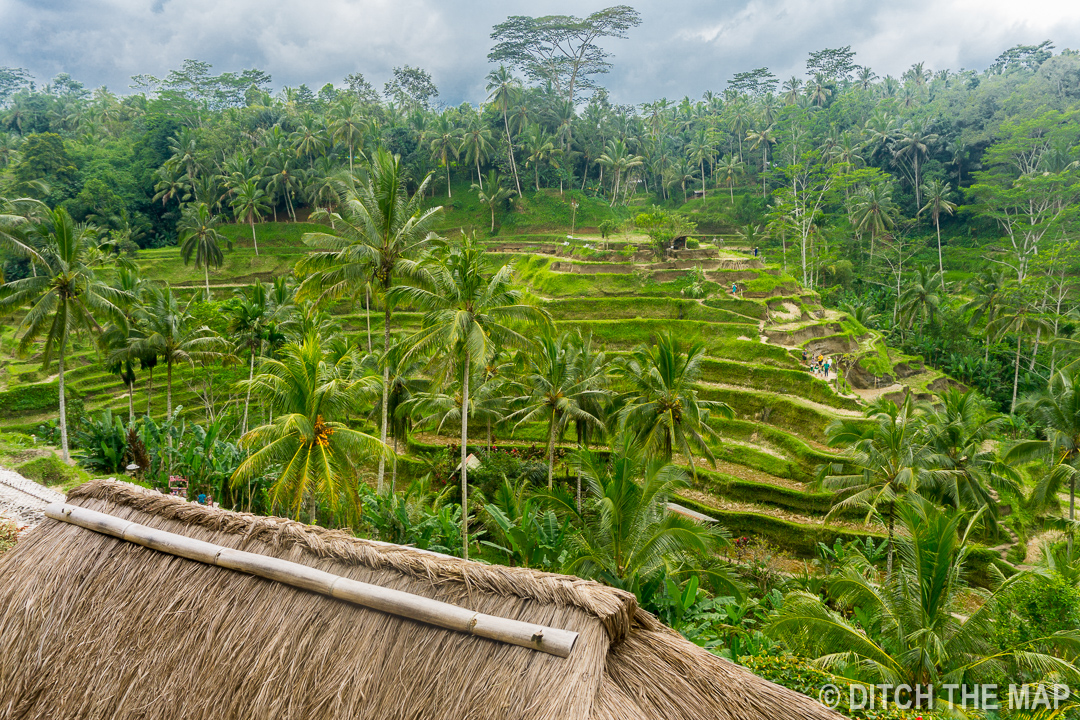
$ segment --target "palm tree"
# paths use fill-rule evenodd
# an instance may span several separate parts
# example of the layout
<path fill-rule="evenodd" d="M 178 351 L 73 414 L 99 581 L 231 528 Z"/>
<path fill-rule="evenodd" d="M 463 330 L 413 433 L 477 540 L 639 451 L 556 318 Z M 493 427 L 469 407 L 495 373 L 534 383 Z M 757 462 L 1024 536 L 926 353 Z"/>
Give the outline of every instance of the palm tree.
<path fill-rule="evenodd" d="M 1052 335 L 1053 327 L 1040 316 L 1038 306 L 1030 297 L 1024 288 L 1017 286 L 1004 295 L 997 316 L 986 325 L 987 334 L 999 341 L 1011 333 L 1016 335 L 1016 344 L 1014 366 L 1014 378 L 1011 408 L 1015 409 L 1017 400 L 1021 351 L 1023 339 L 1026 334 L 1033 334 L 1040 331 Z"/>
<path fill-rule="evenodd" d="M 488 101 L 494 103 L 501 113 L 503 117 L 510 163 L 514 177 L 518 195 L 521 196 L 521 186 L 516 166 L 513 143 L 509 128 L 508 113 L 510 105 L 516 101 L 520 91 L 520 82 L 512 76 L 508 69 L 501 65 L 498 69 L 488 73 L 486 89 L 489 93 Z"/>
<path fill-rule="evenodd" d="M 50 210 L 36 203 L 31 211 L 41 219 L 27 230 L 35 239 L 22 243 L 10 233 L 0 233 L 0 243 L 29 256 L 37 274 L 0 285 L 0 311 L 8 312 L 24 307 L 28 309 L 15 333 L 20 335 L 18 353 L 27 354 L 40 339 L 45 341 L 40 355 L 46 369 L 56 356 L 58 368 L 59 417 L 62 457 L 65 462 L 70 461 L 66 408 L 65 365 L 70 334 L 83 330 L 90 334 L 100 333 L 102 321 L 109 320 L 118 324 L 127 322 L 121 307 L 127 293 L 110 287 L 96 277 L 94 270 L 95 231 L 91 228 L 75 223 L 64 208 Z M 39 243 L 42 252 L 33 249 Z"/>
<path fill-rule="evenodd" d="M 822 108 L 832 95 L 834 90 L 828 85 L 828 79 L 823 73 L 816 73 L 814 79 L 806 85 L 806 95 L 814 105 Z"/>
<path fill-rule="evenodd" d="M 893 227 L 896 209 L 893 203 L 891 185 L 886 182 L 876 182 L 862 189 L 854 197 L 853 221 L 856 231 L 860 233 L 869 228 L 871 235 L 870 261 L 873 262 L 874 250 L 876 236 Z"/>
<path fill-rule="evenodd" d="M 723 529 L 698 523 L 668 510 L 667 501 L 688 483 L 686 472 L 658 458 L 649 459 L 641 446 L 631 434 L 622 434 L 613 442 L 612 453 L 578 452 L 572 460 L 587 487 L 587 500 L 580 514 L 583 522 L 580 534 L 574 538 L 573 555 L 565 571 L 636 593 L 659 579 L 681 571 L 708 575 L 729 593 L 741 595 L 739 583 L 730 575 L 722 571 L 703 569 L 701 559 L 726 544 L 727 536 Z M 576 514 L 577 510 L 571 507 L 565 509 Z"/>
<path fill-rule="evenodd" d="M 939 261 L 939 274 L 941 278 L 941 289 L 945 291 L 941 245 L 940 214 L 944 212 L 951 215 L 957 206 L 948 199 L 952 191 L 946 182 L 936 178 L 924 185 L 922 190 L 928 201 L 919 211 L 920 215 L 924 211 L 929 210 L 934 221 L 937 235 L 937 246 Z"/>
<path fill-rule="evenodd" d="M 176 364 L 185 362 L 191 364 L 226 358 L 229 344 L 206 325 L 196 325 L 197 320 L 189 310 L 194 298 L 185 306 L 180 305 L 169 286 L 162 289 L 155 288 L 151 290 L 147 299 L 136 312 L 134 319 L 137 330 L 130 339 L 127 347 L 114 353 L 110 358 L 110 363 L 126 359 L 140 359 L 151 355 L 165 362 L 167 370 L 167 417 L 171 418 L 173 413 L 172 398 L 173 369 Z"/>
<path fill-rule="evenodd" d="M 525 151 L 528 155 L 526 162 L 526 167 L 531 165 L 534 170 L 535 189 L 538 193 L 540 189 L 539 182 L 539 166 L 542 162 L 550 160 L 558 151 L 555 146 L 553 136 L 546 132 L 538 125 L 532 125 L 525 131 Z"/>
<path fill-rule="evenodd" d="M 241 430 L 241 436 L 248 432 L 248 421 L 252 384 L 255 368 L 255 360 L 263 345 L 271 312 L 267 288 L 261 281 L 257 281 L 249 290 L 240 289 L 236 290 L 236 300 L 227 308 L 229 335 L 238 349 L 246 349 L 249 354 L 249 372 Z"/>
<path fill-rule="evenodd" d="M 549 317 L 546 311 L 522 303 L 522 293 L 511 286 L 512 270 L 510 265 L 505 265 L 489 277 L 484 248 L 466 236 L 460 242 L 451 246 L 446 253 L 426 256 L 421 265 L 420 286 L 397 286 L 388 293 L 392 301 L 403 300 L 425 311 L 421 329 L 405 340 L 406 358 L 431 352 L 443 352 L 460 361 L 462 382 L 461 447 L 461 466 L 462 521 L 464 556 L 468 556 L 467 462 L 469 382 L 475 366 L 487 363 L 499 348 L 530 346 L 531 341 L 512 326 L 523 323 L 532 324 L 547 322 Z"/>
<path fill-rule="evenodd" d="M 488 159 L 491 151 L 492 134 L 483 121 L 482 117 L 479 113 L 471 116 L 468 127 L 464 132 L 461 148 L 466 153 L 466 161 L 475 165 L 479 185 L 483 188 L 483 180 L 479 166 Z"/>
<path fill-rule="evenodd" d="M 357 491 L 356 462 L 374 455 L 386 457 L 386 446 L 373 437 L 350 428 L 345 422 L 358 406 L 367 384 L 355 377 L 355 369 L 359 362 L 354 353 L 348 353 L 335 362 L 330 360 L 318 336 L 311 333 L 300 342 L 287 344 L 282 350 L 280 359 L 265 359 L 252 382 L 253 391 L 273 413 L 273 421 L 252 430 L 241 438 L 240 444 L 254 451 L 237 469 L 231 479 L 234 488 L 275 468 L 280 468 L 270 491 L 272 506 L 285 505 L 298 520 L 305 498 L 308 502 L 310 523 L 316 521 L 318 498 L 323 498 L 336 513 L 342 495 L 355 500 Z"/>
<path fill-rule="evenodd" d="M 432 159 L 438 161 L 446 170 L 446 174 L 448 193 L 448 198 L 452 198 L 452 192 L 450 182 L 450 170 L 449 163 L 451 157 L 457 159 L 460 152 L 461 130 L 455 127 L 447 112 L 436 117 L 435 127 L 430 131 L 431 139 L 428 146 Z"/>
<path fill-rule="evenodd" d="M 893 566 L 895 521 L 898 510 L 913 497 L 949 477 L 950 471 L 941 472 L 935 465 L 936 457 L 909 395 L 899 407 L 890 400 L 881 400 L 866 412 L 871 424 L 846 420 L 836 420 L 825 429 L 829 447 L 845 447 L 844 465 L 827 466 L 826 470 L 838 473 L 825 475 L 822 481 L 825 488 L 835 491 L 837 496 L 829 516 L 850 508 L 867 508 L 867 521 L 885 511 L 888 536 L 887 572 L 891 574 Z"/>
<path fill-rule="evenodd" d="M 363 144 L 363 140 L 370 127 L 367 120 L 355 114 L 352 102 L 342 102 L 331 109 L 331 136 L 335 142 L 343 142 L 348 147 L 349 155 L 349 169 L 350 175 L 354 170 L 354 156 L 356 147 Z"/>
<path fill-rule="evenodd" d="M 769 144 L 776 144 L 776 138 L 772 130 L 772 124 L 762 130 L 749 130 L 747 136 L 747 140 L 754 142 L 751 149 L 755 149 L 761 146 L 763 153 L 762 179 L 763 187 L 763 199 L 766 195 L 766 175 L 768 167 L 768 152 Z"/>
<path fill-rule="evenodd" d="M 423 196 L 431 179 L 429 173 L 412 196 L 408 196 L 405 174 L 400 158 L 380 149 L 372 159 L 367 178 L 360 182 L 342 186 L 338 213 L 332 214 L 340 228 L 335 234 L 307 233 L 303 237 L 305 243 L 332 249 L 309 254 L 296 265 L 296 273 L 307 276 L 298 292 L 301 296 L 317 294 L 320 303 L 354 296 L 370 284 L 381 289 L 384 297 L 384 352 L 389 348 L 393 304 L 388 293 L 400 276 L 412 274 L 415 268 L 413 257 L 434 237 L 431 227 L 441 207 L 423 209 Z M 388 395 L 383 391 L 380 439 L 386 445 L 388 424 Z M 381 456 L 378 475 L 379 492 L 384 491 L 385 457 Z M 383 367 L 383 388 L 389 388 L 389 367 Z"/>
<path fill-rule="evenodd" d="M 1075 499 L 1077 479 L 1080 474 L 1080 368 L 1069 371 L 1059 371 L 1052 376 L 1045 390 L 1024 399 L 1015 406 L 1015 411 L 1029 415 L 1036 426 L 1042 429 L 1045 439 L 1023 441 L 1010 448 L 1005 455 L 1005 463 L 1041 459 L 1050 466 L 1037 484 L 1032 496 L 1037 504 L 1044 507 L 1055 503 L 1056 495 L 1067 485 L 1069 489 L 1069 553 L 1072 554 L 1072 524 L 1075 519 Z"/>
<path fill-rule="evenodd" d="M 259 255 L 255 225 L 256 220 L 261 222 L 265 213 L 269 211 L 269 204 L 265 191 L 260 188 L 254 179 L 249 179 L 238 185 L 234 190 L 234 195 L 231 203 L 231 207 L 237 220 L 241 222 L 248 222 L 252 232 L 255 254 Z"/>
<path fill-rule="evenodd" d="M 783 641 L 798 654 L 816 659 L 828 669 L 844 665 L 857 668 L 861 678 L 911 688 L 996 682 L 996 678 L 1036 672 L 1040 679 L 1059 673 L 1076 678 L 1078 670 L 1066 657 L 1071 657 L 1080 634 L 1073 630 L 1004 646 L 999 645 L 1000 632 L 995 628 L 995 618 L 1009 614 L 1009 601 L 1017 584 L 1046 582 L 1032 573 L 1018 573 L 997 587 L 993 594 L 972 589 L 964 580 L 974 548 L 960 532 L 965 517 L 940 511 L 926 500 L 917 500 L 899 512 L 908 536 L 899 542 L 900 567 L 880 585 L 874 583 L 865 561 L 854 560 L 829 581 L 829 590 L 841 608 L 859 607 L 859 625 L 847 614 L 831 609 L 820 596 L 803 591 L 789 593 L 765 633 Z M 971 594 L 980 595 L 978 608 L 972 610 Z M 947 710 L 945 699 L 938 696 L 942 709 Z M 967 533 L 978 524 L 969 521 Z"/>
<path fill-rule="evenodd" d="M 513 191 L 509 188 L 504 187 L 503 180 L 495 169 L 488 172 L 486 189 L 481 185 L 474 184 L 470 187 L 477 192 L 479 201 L 489 208 L 491 216 L 491 233 L 495 232 L 495 210 L 498 205 L 513 197 Z"/>
<path fill-rule="evenodd" d="M 898 300 L 897 306 L 900 316 L 906 319 L 909 328 L 916 316 L 920 316 L 920 327 L 924 326 L 927 321 L 933 321 L 943 300 L 937 289 L 940 279 L 940 273 L 934 273 L 924 265 L 919 265 L 913 279 L 908 285 Z"/>
<path fill-rule="evenodd" d="M 971 313 L 967 326 L 972 327 L 982 320 L 986 320 L 988 324 L 995 320 L 1003 298 L 1003 294 L 1009 282 L 1004 269 L 992 268 L 986 268 L 976 277 L 969 281 L 967 288 L 972 297 L 960 310 L 964 313 Z M 988 362 L 988 355 L 992 335 L 988 331 L 985 335 L 985 347 L 984 360 Z"/>
<path fill-rule="evenodd" d="M 706 193 L 706 178 L 704 167 L 706 160 L 711 164 L 716 151 L 715 146 L 715 135 L 708 127 L 702 126 L 691 140 L 686 149 L 688 160 L 699 165 L 702 184 L 702 197 L 704 200 Z"/>
<path fill-rule="evenodd" d="M 595 376 L 583 377 L 579 372 L 581 367 L 577 360 L 577 349 L 569 332 L 556 336 L 547 331 L 537 341 L 535 350 L 527 355 L 528 370 L 522 381 L 521 407 L 509 417 L 516 420 L 516 428 L 527 422 L 544 421 L 548 424 L 547 441 L 548 489 L 552 488 L 555 443 L 571 422 L 583 422 L 601 428 L 604 422 L 585 409 L 590 400 L 606 395 Z M 578 336 L 580 347 L 580 330 Z"/>
<path fill-rule="evenodd" d="M 729 155 L 719 160 L 715 169 L 717 173 L 717 177 L 724 177 L 729 187 L 730 200 L 733 205 L 733 182 L 736 175 L 741 175 L 745 165 L 733 155 Z"/>
<path fill-rule="evenodd" d="M 207 269 L 212 264 L 216 269 L 223 264 L 224 257 L 220 246 L 222 242 L 230 243 L 217 229 L 221 222 L 221 218 L 211 213 L 209 207 L 204 203 L 200 203 L 196 206 L 188 208 L 178 225 L 181 256 L 186 265 L 194 254 L 196 267 L 204 268 L 205 289 L 207 297 L 211 296 Z"/>
<path fill-rule="evenodd" d="M 725 402 L 700 400 L 695 385 L 700 375 L 700 365 L 706 354 L 705 346 L 697 341 L 684 346 L 671 332 L 659 335 L 655 345 L 639 347 L 633 351 L 622 370 L 623 377 L 629 386 L 623 397 L 624 404 L 619 413 L 619 425 L 635 436 L 650 456 L 670 462 L 675 452 L 682 452 L 696 477 L 694 449 L 701 450 L 715 465 L 715 458 L 706 441 L 707 436 L 718 438 L 718 434 L 709 424 L 712 413 L 727 419 L 734 417 L 734 412 Z"/>
<path fill-rule="evenodd" d="M 996 521 L 998 510 L 997 492 L 1005 490 L 1015 493 L 1019 492 L 1019 475 L 1013 467 L 1001 460 L 991 440 L 1000 435 L 1007 419 L 999 413 L 986 411 L 981 407 L 976 391 L 949 388 L 940 394 L 940 403 L 935 405 L 927 404 L 923 409 L 923 418 L 929 444 L 936 453 L 935 460 L 942 469 L 952 471 L 941 486 L 932 489 L 941 501 L 956 508 L 967 508 L 977 512 L 983 510 L 991 521 Z"/>
<path fill-rule="evenodd" d="M 912 164 L 914 173 L 913 180 L 916 196 L 916 206 L 922 207 L 921 196 L 920 159 L 928 154 L 930 146 L 940 138 L 937 134 L 927 132 L 922 124 L 914 121 L 901 130 L 895 144 L 897 148 L 894 153 L 897 158 L 907 158 Z"/>
<path fill-rule="evenodd" d="M 267 148 L 268 152 L 266 164 L 261 171 L 266 183 L 266 189 L 271 198 L 270 202 L 276 208 L 278 200 L 273 199 L 283 195 L 289 215 L 295 223 L 296 217 L 292 199 L 296 192 L 300 190 L 302 186 L 303 173 L 294 168 L 285 148 L 275 149 Z"/>

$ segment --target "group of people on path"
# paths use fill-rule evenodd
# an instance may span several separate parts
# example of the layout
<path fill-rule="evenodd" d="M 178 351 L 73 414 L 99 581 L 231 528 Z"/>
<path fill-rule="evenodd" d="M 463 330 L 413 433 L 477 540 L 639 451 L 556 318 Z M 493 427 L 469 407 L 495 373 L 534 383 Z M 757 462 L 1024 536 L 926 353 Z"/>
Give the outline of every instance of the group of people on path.
<path fill-rule="evenodd" d="M 808 353 L 806 349 L 803 349 L 802 358 L 804 365 L 808 365 L 810 370 L 813 374 L 821 376 L 828 380 L 834 362 L 832 358 L 829 358 L 820 353 L 815 356 Z"/>

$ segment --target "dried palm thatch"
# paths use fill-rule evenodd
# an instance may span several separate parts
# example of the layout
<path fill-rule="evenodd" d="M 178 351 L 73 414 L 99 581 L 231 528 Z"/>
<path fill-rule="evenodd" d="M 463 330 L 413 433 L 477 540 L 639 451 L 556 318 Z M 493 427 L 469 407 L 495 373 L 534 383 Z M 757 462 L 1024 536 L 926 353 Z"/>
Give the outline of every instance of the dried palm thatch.
<path fill-rule="evenodd" d="M 180 558 L 55 520 L 46 520 L 0 561 L 0 719 L 79 718 L 218 720 L 258 718 L 489 719 L 518 718 L 722 718 L 726 720 L 836 720 L 839 716 L 806 697 L 767 682 L 688 643 L 638 607 L 632 595 L 580 579 L 517 568 L 486 566 L 405 548 L 374 543 L 290 521 L 211 509 L 115 482 L 97 481 L 73 490 L 67 502 L 155 528 L 231 548 L 281 558 L 349 578 L 461 605 L 478 612 L 579 632 L 578 641 L 567 658 L 426 625 L 242 573 Z"/>

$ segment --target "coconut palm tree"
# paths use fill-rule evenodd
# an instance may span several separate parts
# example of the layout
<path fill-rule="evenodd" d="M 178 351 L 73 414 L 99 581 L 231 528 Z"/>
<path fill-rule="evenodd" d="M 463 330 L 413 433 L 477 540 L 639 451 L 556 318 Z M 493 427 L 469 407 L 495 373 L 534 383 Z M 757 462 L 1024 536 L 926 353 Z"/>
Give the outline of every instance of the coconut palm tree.
<path fill-rule="evenodd" d="M 871 235 L 870 261 L 873 262 L 875 240 L 878 235 L 884 233 L 893 227 L 896 210 L 892 197 L 892 191 L 890 183 L 884 182 L 877 182 L 861 189 L 854 197 L 853 220 L 856 231 L 860 233 L 869 228 Z"/>
<path fill-rule="evenodd" d="M 967 288 L 972 298 L 960 309 L 964 313 L 971 313 L 968 322 L 968 326 L 972 327 L 985 319 L 988 324 L 995 320 L 1009 282 L 1004 269 L 992 268 L 986 268 L 976 277 L 969 281 Z M 984 360 L 988 362 L 988 354 L 992 336 L 988 331 L 985 335 L 985 347 Z"/>
<path fill-rule="evenodd" d="M 987 323 L 986 330 L 987 334 L 999 341 L 1011 333 L 1016 335 L 1016 345 L 1014 363 L 1014 378 L 1011 408 L 1015 409 L 1017 401 L 1022 342 L 1025 335 L 1031 335 L 1041 331 L 1053 335 L 1053 326 L 1041 317 L 1038 304 L 1030 295 L 1026 288 L 1018 285 L 1003 293 L 1001 305 L 995 318 Z"/>
<path fill-rule="evenodd" d="M 942 469 L 952 471 L 941 484 L 928 492 L 944 504 L 977 512 L 982 510 L 991 523 L 996 522 L 998 511 L 997 493 L 1005 490 L 1019 494 L 1020 478 L 1017 472 L 1009 463 L 1003 462 L 991 440 L 1000 435 L 1007 421 L 1006 417 L 998 413 L 987 411 L 980 405 L 976 391 L 949 388 L 941 393 L 939 404 L 926 404 L 921 410 L 928 442 L 936 454 L 935 461 Z"/>
<path fill-rule="evenodd" d="M 704 200 L 706 193 L 706 178 L 704 167 L 706 162 L 712 163 L 716 150 L 716 141 L 715 134 L 707 126 L 702 126 L 692 138 L 686 148 L 687 159 L 699 166 L 702 185 L 702 197 Z"/>
<path fill-rule="evenodd" d="M 492 145 L 492 137 L 491 132 L 484 123 L 481 115 L 478 113 L 471 116 L 468 123 L 468 127 L 464 130 L 461 148 L 465 153 L 466 162 L 474 164 L 477 174 L 477 181 L 483 190 L 483 180 L 480 169 L 481 163 L 486 162 L 491 153 Z"/>
<path fill-rule="evenodd" d="M 926 322 L 934 320 L 943 301 L 943 297 L 936 288 L 940 282 L 940 274 L 932 271 L 924 265 L 919 265 L 911 281 L 898 299 L 898 310 L 900 317 L 905 319 L 909 328 L 917 315 L 920 319 L 920 327 L 924 326 Z"/>
<path fill-rule="evenodd" d="M 101 333 L 101 322 L 110 321 L 119 324 L 127 323 L 122 309 L 127 294 L 102 282 L 95 273 L 95 230 L 84 225 L 76 224 L 64 208 L 50 210 L 36 202 L 29 210 L 37 220 L 28 228 L 20 228 L 18 233 L 0 233 L 0 246 L 13 247 L 31 260 L 37 274 L 0 285 L 0 313 L 26 308 L 26 313 L 16 330 L 19 339 L 18 352 L 25 355 L 40 341 L 44 342 L 41 352 L 43 367 L 48 368 L 55 357 L 57 361 L 59 414 L 62 458 L 66 462 L 70 460 L 66 407 L 65 365 L 71 334 L 82 330 L 92 335 Z"/>
<path fill-rule="evenodd" d="M 940 216 L 943 212 L 951 215 L 957 206 L 948 199 L 951 194 L 951 190 L 948 183 L 936 178 L 923 185 L 922 191 L 928 201 L 919 211 L 919 213 L 929 210 L 934 221 L 937 235 L 937 246 L 939 261 L 939 273 L 941 280 L 941 290 L 945 291 L 941 244 Z"/>
<path fill-rule="evenodd" d="M 491 359 L 499 348 L 528 347 L 532 342 L 514 327 L 523 324 L 544 324 L 550 321 L 547 311 L 522 303 L 522 293 L 512 288 L 512 268 L 507 264 L 490 276 L 483 247 L 464 235 L 461 241 L 452 245 L 443 253 L 429 255 L 422 261 L 418 286 L 397 286 L 388 293 L 392 302 L 403 300 L 425 311 L 421 329 L 403 341 L 408 349 L 404 358 L 440 351 L 458 361 L 462 380 L 461 415 L 461 489 L 464 556 L 468 556 L 468 516 L 467 453 L 470 395 L 470 379 L 476 366 L 482 366 Z"/>
<path fill-rule="evenodd" d="M 189 311 L 195 297 L 184 307 L 180 304 L 169 287 L 152 289 L 144 302 L 134 313 L 134 324 L 136 328 L 126 347 L 110 356 L 110 361 L 115 362 L 127 359 L 139 359 L 152 355 L 166 363 L 167 418 L 173 416 L 172 395 L 174 366 L 179 363 L 205 362 L 228 357 L 229 344 L 206 325 L 197 325 L 197 319 Z"/>
<path fill-rule="evenodd" d="M 1069 551 L 1072 555 L 1072 524 L 1075 520 L 1075 500 L 1077 480 L 1080 475 L 1080 369 L 1075 368 L 1070 371 L 1059 371 L 1052 376 L 1045 390 L 1024 399 L 1015 406 L 1015 411 L 1030 416 L 1034 424 L 1043 430 L 1045 439 L 1022 441 L 1010 448 L 1005 455 L 1005 462 L 1021 462 L 1036 459 L 1043 459 L 1048 468 L 1037 484 L 1032 496 L 1037 505 L 1045 507 L 1056 503 L 1057 494 L 1067 485 L 1069 492 Z"/>
<path fill-rule="evenodd" d="M 202 267 L 204 271 L 205 291 L 208 299 L 210 295 L 208 272 L 210 264 L 217 268 L 223 264 L 224 258 L 221 248 L 223 242 L 231 244 L 217 229 L 221 222 L 221 217 L 212 214 L 206 203 L 201 203 L 186 210 L 178 225 L 181 257 L 186 265 L 194 255 L 196 267 Z"/>
<path fill-rule="evenodd" d="M 763 152 L 762 180 L 763 188 L 763 199 L 766 195 L 766 175 L 768 168 L 768 149 L 770 144 L 775 144 L 777 140 L 775 135 L 772 130 L 772 124 L 761 130 L 749 129 L 746 140 L 754 142 L 751 149 L 756 149 L 760 146 Z"/>
<path fill-rule="evenodd" d="M 526 161 L 526 167 L 533 166 L 534 172 L 535 189 L 539 193 L 539 167 L 542 162 L 549 161 L 556 153 L 560 152 L 555 145 L 553 136 L 542 129 L 537 123 L 527 128 L 524 137 L 525 151 L 528 155 Z"/>
<path fill-rule="evenodd" d="M 491 216 L 491 233 L 495 232 L 495 209 L 503 202 L 513 197 L 513 191 L 503 185 L 503 180 L 496 170 L 489 170 L 486 189 L 482 185 L 472 184 L 471 189 L 477 192 L 479 201 L 489 208 Z"/>
<path fill-rule="evenodd" d="M 527 355 L 527 370 L 522 382 L 521 406 L 510 417 L 518 427 L 527 422 L 543 421 L 548 425 L 547 440 L 548 489 L 552 488 L 555 443 L 571 422 L 582 422 L 603 428 L 602 420 L 585 409 L 589 402 L 607 394 L 599 385 L 600 379 L 595 376 L 583 376 L 578 372 L 582 369 L 577 359 L 577 348 L 570 333 L 558 335 L 546 332 L 537 340 L 535 349 Z M 577 335 L 580 342 L 580 330 Z"/>
<path fill-rule="evenodd" d="M 309 505 L 309 522 L 315 522 L 320 497 L 336 514 L 342 497 L 357 499 L 357 466 L 359 460 L 387 454 L 386 446 L 374 437 L 350 428 L 345 422 L 356 410 L 368 386 L 355 372 L 360 360 L 354 353 L 347 353 L 334 363 L 316 334 L 310 334 L 301 341 L 287 344 L 282 350 L 280 359 L 265 359 L 252 382 L 253 392 L 273 413 L 273 422 L 255 428 L 241 438 L 240 445 L 253 451 L 234 473 L 230 481 L 235 488 L 276 468 L 277 477 L 270 489 L 271 505 L 286 507 L 294 518 L 299 519 L 305 499 Z"/>
<path fill-rule="evenodd" d="M 317 297 L 320 303 L 353 297 L 370 286 L 381 290 L 384 300 L 384 351 L 389 348 L 393 304 L 388 293 L 401 276 L 414 273 L 415 257 L 434 235 L 431 228 L 442 207 L 424 209 L 422 198 L 431 180 L 430 173 L 411 197 L 407 191 L 405 173 L 399 157 L 380 149 L 372 158 L 367 177 L 361 181 L 341 185 L 339 211 L 334 213 L 336 233 L 307 233 L 303 237 L 305 243 L 332 249 L 308 254 L 296 266 L 297 275 L 306 276 L 298 295 Z M 383 391 L 380 439 L 386 445 L 388 424 L 388 395 Z M 380 492 L 384 490 L 385 456 L 380 456 L 378 483 Z M 384 367 L 382 388 L 390 388 L 389 367 Z"/>
<path fill-rule="evenodd" d="M 434 126 L 429 132 L 431 138 L 428 143 L 428 148 L 432 158 L 445 168 L 448 193 L 448 198 L 452 198 L 452 193 L 450 181 L 450 158 L 457 159 L 459 156 L 462 137 L 461 128 L 456 128 L 447 112 L 437 116 Z"/>
<path fill-rule="evenodd" d="M 896 148 L 894 154 L 896 158 L 909 160 L 913 169 L 913 183 L 916 195 L 916 207 L 922 207 L 921 188 L 920 160 L 929 153 L 929 148 L 940 138 L 937 134 L 928 132 L 922 122 L 912 121 L 901 129 L 894 144 Z"/>
<path fill-rule="evenodd" d="M 620 426 L 637 438 L 649 455 L 670 463 L 675 452 L 682 453 L 696 476 L 694 449 L 699 450 L 715 464 L 715 458 L 707 442 L 707 437 L 719 438 L 718 433 L 708 424 L 713 415 L 728 419 L 734 417 L 734 412 L 726 403 L 699 399 L 695 384 L 700 376 L 700 366 L 707 349 L 699 342 L 681 343 L 672 332 L 659 335 L 655 345 L 637 347 L 630 356 L 620 372 L 629 389 L 622 396 L 623 405 L 618 417 Z"/>
<path fill-rule="evenodd" d="M 718 178 L 723 177 L 726 181 L 729 187 L 730 202 L 733 204 L 733 182 L 736 175 L 741 175 L 745 165 L 733 155 L 729 155 L 719 160 L 715 169 Z"/>
<path fill-rule="evenodd" d="M 255 225 L 256 220 L 261 222 L 264 216 L 270 209 L 268 199 L 264 190 L 260 189 L 255 179 L 248 179 L 236 186 L 230 205 L 237 220 L 241 222 L 248 222 L 252 233 L 255 255 L 259 255 Z"/>
<path fill-rule="evenodd" d="M 836 496 L 830 516 L 850 508 L 867 509 L 867 521 L 884 512 L 888 535 L 887 572 L 892 573 L 894 552 L 895 522 L 898 511 L 912 498 L 950 478 L 953 472 L 940 470 L 935 452 L 924 429 L 924 422 L 917 412 L 909 394 L 900 406 L 889 400 L 880 400 L 866 412 L 871 424 L 839 419 L 825 428 L 829 446 L 845 448 L 844 463 L 827 466 L 822 480 L 824 487 L 835 492 Z"/>
<path fill-rule="evenodd" d="M 567 572 L 593 579 L 638 594 L 649 585 L 659 585 L 667 575 L 682 572 L 709 575 L 715 584 L 732 594 L 741 595 L 740 584 L 728 572 L 704 569 L 700 558 L 714 552 L 727 542 L 727 533 L 721 528 L 702 524 L 668 511 L 667 501 L 688 484 L 687 473 L 659 458 L 649 458 L 634 436 L 624 433 L 615 438 L 611 452 L 579 452 L 571 459 L 587 488 L 586 500 L 581 512 L 581 532 L 574 537 Z M 578 513 L 575 507 L 566 507 L 567 512 Z"/>
<path fill-rule="evenodd" d="M 509 127 L 508 116 L 510 106 L 517 101 L 521 88 L 520 83 L 505 66 L 501 66 L 489 73 L 487 79 L 488 102 L 492 102 L 503 116 L 509 159 L 517 190 L 518 195 L 521 196 L 521 186 L 514 156 L 514 149 L 513 142 Z"/>
<path fill-rule="evenodd" d="M 238 350 L 247 350 L 249 354 L 249 375 L 246 390 L 241 431 L 241 436 L 248 432 L 248 419 L 252 385 L 254 374 L 256 357 L 262 348 L 271 314 L 271 310 L 267 288 L 262 282 L 257 280 L 250 288 L 236 290 L 236 300 L 227 307 L 228 325 L 229 335 Z"/>
<path fill-rule="evenodd" d="M 349 155 L 349 169 L 350 175 L 354 170 L 354 157 L 356 148 L 363 145 L 364 137 L 370 128 L 368 121 L 355 113 L 354 105 L 348 101 L 344 101 L 335 105 L 330 111 L 331 123 L 331 136 L 334 142 L 342 142 L 348 147 Z"/>
<path fill-rule="evenodd" d="M 829 582 L 829 591 L 841 608 L 859 607 L 859 624 L 848 614 L 830 608 L 820 596 L 803 591 L 789 593 L 765 631 L 801 655 L 817 659 L 827 669 L 843 666 L 857 667 L 861 678 L 911 688 L 996 682 L 997 678 L 1033 673 L 1040 680 L 1056 674 L 1072 679 L 1080 674 L 1067 657 L 1073 657 L 1080 633 L 1073 630 L 1000 647 L 994 618 L 1009 614 L 1009 600 L 1018 584 L 1046 582 L 1034 573 L 1018 573 L 998 586 L 993 593 L 973 589 L 964 580 L 974 546 L 960 532 L 966 517 L 943 512 L 921 498 L 900 509 L 899 516 L 908 536 L 898 542 L 899 569 L 877 585 L 863 560 L 850 562 Z M 944 693 L 934 697 L 940 710 L 949 710 Z M 972 594 L 980 597 L 973 611 Z M 967 533 L 978 524 L 968 521 Z"/>

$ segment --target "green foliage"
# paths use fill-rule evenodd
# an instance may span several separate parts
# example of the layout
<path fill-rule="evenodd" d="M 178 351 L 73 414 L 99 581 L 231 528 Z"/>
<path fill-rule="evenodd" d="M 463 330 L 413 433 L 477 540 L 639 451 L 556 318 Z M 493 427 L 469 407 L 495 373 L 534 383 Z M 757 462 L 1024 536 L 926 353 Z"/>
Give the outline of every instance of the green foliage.
<path fill-rule="evenodd" d="M 46 383 L 44 384 L 27 384 L 11 390 L 0 392 L 0 414 L 7 416 L 30 415 L 57 410 L 59 406 L 58 383 Z M 69 404 L 71 400 L 70 394 L 68 400 Z"/>
<path fill-rule="evenodd" d="M 114 417 L 111 410 L 106 409 L 97 417 L 91 415 L 83 418 L 82 422 L 73 432 L 73 444 L 81 450 L 80 463 L 95 471 L 106 474 L 123 472 L 126 463 L 124 462 L 127 452 L 127 431 L 119 417 Z"/>
<path fill-rule="evenodd" d="M 62 461 L 58 456 L 50 452 L 48 454 L 23 462 L 15 466 L 15 471 L 27 478 L 50 486 L 61 485 L 80 480 L 82 476 L 73 468 Z"/>

